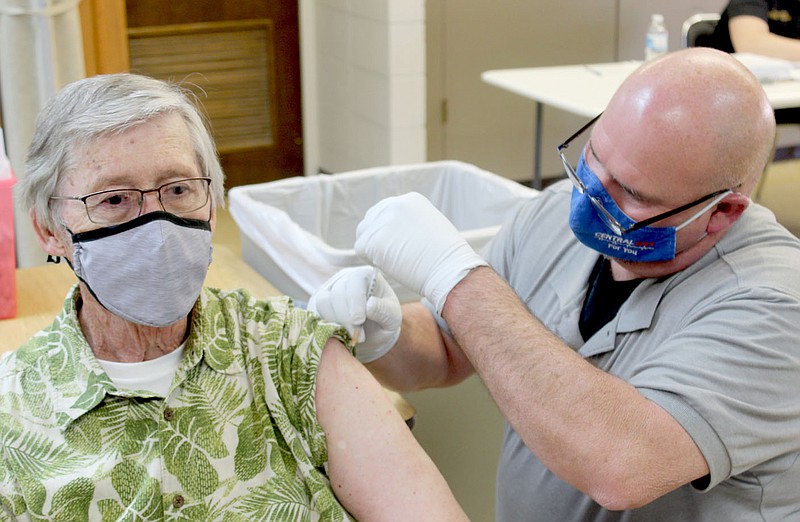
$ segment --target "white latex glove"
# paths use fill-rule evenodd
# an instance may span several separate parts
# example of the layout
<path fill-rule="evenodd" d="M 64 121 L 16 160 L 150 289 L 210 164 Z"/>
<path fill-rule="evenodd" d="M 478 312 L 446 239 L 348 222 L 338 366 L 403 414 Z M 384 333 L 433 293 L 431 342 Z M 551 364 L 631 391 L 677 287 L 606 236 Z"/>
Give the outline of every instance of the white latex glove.
<path fill-rule="evenodd" d="M 441 314 L 445 301 L 452 288 L 474 268 L 487 265 L 483 258 L 475 252 L 461 236 L 453 224 L 427 199 L 419 193 L 411 193 L 385 199 L 370 208 L 357 228 L 355 247 L 356 252 L 388 275 L 429 300 L 434 306 L 437 313 Z"/>
<path fill-rule="evenodd" d="M 394 345 L 399 337 L 402 319 L 401 305 L 393 289 L 377 269 L 369 266 L 362 266 L 342 269 L 317 289 L 308 301 L 308 309 L 316 313 L 324 319 L 340 324 L 350 332 L 355 344 L 356 358 L 363 363 L 371 362 L 385 355 Z"/>

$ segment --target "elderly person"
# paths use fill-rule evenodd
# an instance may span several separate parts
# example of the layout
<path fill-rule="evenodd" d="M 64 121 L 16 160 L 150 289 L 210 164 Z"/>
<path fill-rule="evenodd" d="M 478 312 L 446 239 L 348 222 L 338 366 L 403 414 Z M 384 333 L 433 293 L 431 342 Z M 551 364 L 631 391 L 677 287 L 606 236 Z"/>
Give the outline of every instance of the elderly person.
<path fill-rule="evenodd" d="M 142 76 L 124 74 L 95 77 L 70 84 L 51 100 L 39 116 L 21 187 L 43 249 L 51 256 L 65 258 L 79 279 L 54 322 L 0 362 L 0 520 L 330 520 L 465 519 L 441 475 L 419 446 L 374 379 L 342 345 L 349 338 L 341 328 L 293 306 L 288 298 L 260 301 L 244 290 L 228 292 L 202 287 L 210 260 L 217 205 L 223 203 L 223 175 L 210 137 L 195 106 L 179 87 Z"/>
<path fill-rule="evenodd" d="M 642 66 L 623 83 L 602 115 L 559 147 L 569 179 L 552 185 L 519 211 L 493 241 L 487 254 L 490 269 L 437 210 L 418 194 L 383 201 L 370 210 L 357 231 L 356 250 L 385 272 L 426 297 L 433 313 L 419 303 L 404 306 L 398 342 L 392 323 L 364 298 L 364 270 L 350 270 L 315 294 L 314 304 L 322 314 L 353 326 L 366 317 L 365 357 L 379 379 L 400 390 L 448 386 L 477 371 L 508 422 L 497 477 L 497 520 L 626 521 L 795 520 L 800 512 L 800 293 L 800 241 L 777 223 L 772 213 L 748 199 L 770 157 L 775 130 L 773 113 L 758 80 L 733 58 L 716 50 L 697 48 L 677 52 Z M 564 150 L 579 133 L 591 133 L 577 164 L 563 156 Z M 380 278 L 376 295 L 386 295 L 386 286 Z"/>

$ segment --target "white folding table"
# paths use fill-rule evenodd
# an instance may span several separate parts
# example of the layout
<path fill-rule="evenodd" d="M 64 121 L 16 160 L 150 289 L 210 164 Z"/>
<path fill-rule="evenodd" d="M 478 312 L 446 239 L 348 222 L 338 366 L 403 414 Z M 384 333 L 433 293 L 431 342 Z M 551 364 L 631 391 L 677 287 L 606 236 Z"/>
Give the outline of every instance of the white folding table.
<path fill-rule="evenodd" d="M 541 155 L 543 107 L 547 105 L 589 118 L 593 117 L 602 112 L 619 86 L 642 62 L 638 61 L 525 68 L 484 71 L 481 76 L 484 82 L 535 101 L 534 153 L 532 187 L 541 189 Z M 800 82 L 795 79 L 762 83 L 771 105 L 776 109 L 800 106 Z"/>

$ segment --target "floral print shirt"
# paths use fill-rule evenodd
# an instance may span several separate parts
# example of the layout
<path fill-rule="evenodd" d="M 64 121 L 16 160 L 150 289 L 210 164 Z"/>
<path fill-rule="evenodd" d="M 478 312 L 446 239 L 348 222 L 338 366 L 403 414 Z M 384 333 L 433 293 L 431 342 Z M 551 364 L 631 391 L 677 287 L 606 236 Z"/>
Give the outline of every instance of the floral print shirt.
<path fill-rule="evenodd" d="M 0 361 L 0 520 L 101 521 L 241 521 L 264 520 L 299 521 L 343 521 L 351 518 L 334 496 L 328 478 L 326 440 L 315 413 L 316 375 L 323 346 L 331 336 L 347 341 L 346 331 L 294 306 L 288 297 L 260 302 L 243 290 L 228 292 L 205 288 L 195 306 L 184 356 L 165 398 L 149 392 L 117 389 L 98 363 L 81 332 L 77 319 L 78 287 L 71 289 L 62 312 L 50 326 Z"/>

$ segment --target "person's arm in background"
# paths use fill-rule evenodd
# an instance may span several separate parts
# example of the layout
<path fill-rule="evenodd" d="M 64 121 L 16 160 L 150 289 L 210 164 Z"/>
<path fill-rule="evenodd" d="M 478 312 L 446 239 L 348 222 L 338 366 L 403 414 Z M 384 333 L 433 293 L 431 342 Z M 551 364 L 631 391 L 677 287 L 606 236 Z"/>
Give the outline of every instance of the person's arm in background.
<path fill-rule="evenodd" d="M 317 376 L 316 402 L 318 419 L 327 436 L 329 474 L 333 491 L 344 507 L 359 520 L 367 521 L 384 520 L 428 520 L 457 521 L 468 520 L 440 472 L 418 443 L 405 423 L 389 401 L 380 385 L 338 340 L 330 339 L 323 350 Z"/>
<path fill-rule="evenodd" d="M 794 61 L 800 61 L 800 40 L 782 36 L 771 33 L 767 22 L 756 16 L 743 15 L 733 17 L 729 22 L 729 29 L 731 41 L 736 52 L 744 52 L 751 53 Z"/>

